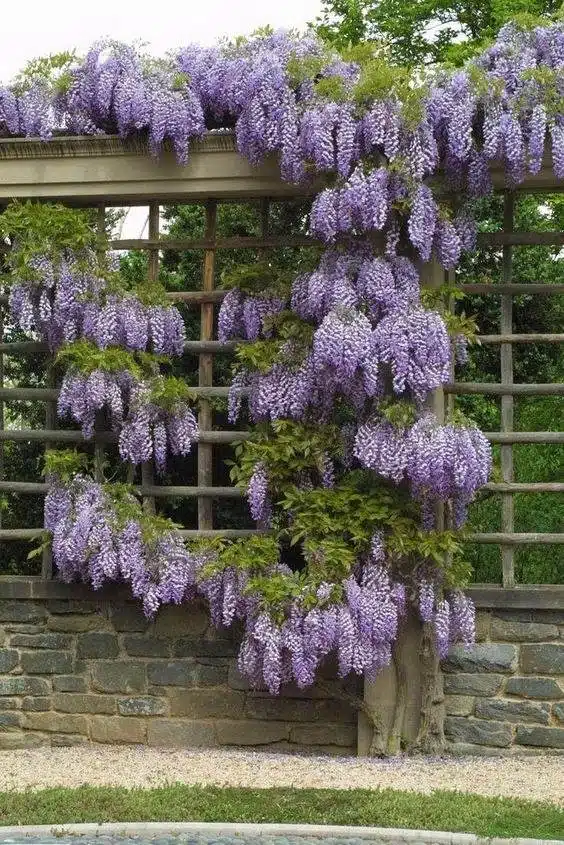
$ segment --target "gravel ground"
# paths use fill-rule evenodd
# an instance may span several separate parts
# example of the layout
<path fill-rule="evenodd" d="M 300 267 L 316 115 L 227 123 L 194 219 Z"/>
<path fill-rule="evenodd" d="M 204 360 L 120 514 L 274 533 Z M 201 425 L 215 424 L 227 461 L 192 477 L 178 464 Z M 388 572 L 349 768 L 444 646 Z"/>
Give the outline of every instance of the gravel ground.
<path fill-rule="evenodd" d="M 133 836 L 121 836 L 120 834 L 75 836 L 60 835 L 39 837 L 20 835 L 3 839 L 0 827 L 0 845 L 384 845 L 380 839 L 362 839 L 352 836 L 347 838 L 286 836 L 255 836 L 239 835 L 235 836 L 195 834 L 172 834 Z M 413 839 L 407 842 L 398 836 L 392 843 L 386 840 L 385 845 L 413 845 Z M 415 845 L 425 845 L 425 841 L 421 836 Z M 456 845 L 456 836 L 449 841 L 449 845 Z M 467 845 L 462 835 L 460 841 Z M 506 840 L 507 845 L 512 845 L 511 841 Z"/>
<path fill-rule="evenodd" d="M 275 786 L 331 788 L 371 788 L 384 787 L 428 793 L 436 789 L 446 789 L 489 795 L 545 800 L 564 805 L 564 757 L 540 756 L 517 758 L 458 758 L 418 759 L 400 758 L 384 761 L 353 758 L 334 758 L 226 750 L 169 750 L 140 747 L 93 746 L 81 748 L 42 748 L 30 750 L 0 751 L 0 791 L 34 789 L 57 786 L 74 787 L 81 785 L 118 785 L 132 787 L 151 787 L 173 783 L 261 788 Z"/>

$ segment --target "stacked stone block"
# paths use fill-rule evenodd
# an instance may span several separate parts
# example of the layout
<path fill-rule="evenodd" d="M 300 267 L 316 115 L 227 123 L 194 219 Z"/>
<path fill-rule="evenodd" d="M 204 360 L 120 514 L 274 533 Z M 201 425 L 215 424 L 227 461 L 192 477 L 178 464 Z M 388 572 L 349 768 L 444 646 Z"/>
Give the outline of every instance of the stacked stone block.
<path fill-rule="evenodd" d="M 316 689 L 304 692 L 291 688 L 275 699 L 263 691 L 251 691 L 236 669 L 236 643 L 228 631 L 219 632 L 211 626 L 204 608 L 196 604 L 165 608 L 150 625 L 136 604 L 122 600 L 74 599 L 70 597 L 80 589 L 67 588 L 69 599 L 0 599 L 0 750 L 49 744 L 56 746 L 96 742 L 188 747 L 241 746 L 354 755 L 357 741 L 356 712 L 346 703 Z"/>
<path fill-rule="evenodd" d="M 91 742 L 186 747 L 242 746 L 276 750 L 355 755 L 357 746 L 357 712 L 339 693 L 341 688 L 328 670 L 324 684 L 304 692 L 290 687 L 278 698 L 250 689 L 236 668 L 237 634 L 212 628 L 204 607 L 197 604 L 166 608 L 149 624 L 137 604 L 117 589 L 98 594 L 88 588 L 37 579 L 0 578 L 0 750 L 45 745 L 71 745 Z M 460 754 L 564 753 L 564 610 L 485 609 L 478 612 L 478 644 L 472 649 L 454 648 L 443 665 L 446 713 L 445 732 L 450 752 Z M 360 694 L 361 686 L 353 681 L 346 690 Z"/>
<path fill-rule="evenodd" d="M 479 610 L 477 623 L 478 643 L 471 650 L 455 647 L 443 664 L 446 711 L 445 731 L 450 750 L 457 753 L 486 754 L 548 751 L 564 753 L 564 610 L 500 610 Z"/>

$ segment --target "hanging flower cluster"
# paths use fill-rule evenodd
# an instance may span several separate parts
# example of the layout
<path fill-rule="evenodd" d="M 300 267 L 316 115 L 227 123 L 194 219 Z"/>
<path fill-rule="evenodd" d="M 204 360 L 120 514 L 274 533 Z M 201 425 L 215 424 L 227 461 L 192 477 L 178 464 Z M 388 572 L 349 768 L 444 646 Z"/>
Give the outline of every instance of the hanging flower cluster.
<path fill-rule="evenodd" d="M 475 608 L 470 599 L 459 590 L 455 590 L 443 599 L 438 598 L 436 586 L 433 581 L 420 577 L 417 584 L 417 604 L 421 620 L 425 623 L 433 623 L 436 631 L 438 654 L 441 659 L 446 657 L 452 643 L 460 642 L 468 646 L 474 643 L 476 631 Z"/>
<path fill-rule="evenodd" d="M 162 474 L 166 471 L 167 453 L 177 456 L 185 456 L 189 454 L 193 443 L 198 437 L 198 428 L 196 418 L 188 403 L 190 394 L 184 383 L 175 379 L 165 379 L 161 377 L 148 382 L 142 382 L 135 385 L 130 400 L 130 411 L 127 419 L 121 427 L 119 439 L 119 451 L 122 459 L 136 465 L 153 459 L 158 473 Z"/>
<path fill-rule="evenodd" d="M 133 595 L 142 600 L 145 612 L 151 617 L 163 603 L 180 603 L 196 596 L 195 584 L 197 572 L 206 561 L 205 555 L 199 556 L 189 552 L 177 531 L 167 521 L 145 514 L 140 503 L 126 488 L 122 489 L 115 485 L 103 485 L 78 472 L 66 484 L 55 474 L 48 476 L 51 485 L 45 499 L 45 528 L 53 535 L 53 553 L 59 574 L 64 581 L 83 580 L 99 590 L 106 582 L 124 581 L 130 585 Z"/>
<path fill-rule="evenodd" d="M 455 523 L 458 527 L 464 523 L 468 504 L 478 489 L 487 482 L 491 469 L 491 452 L 488 441 L 478 429 L 453 425 L 439 425 L 433 414 L 426 413 L 409 428 L 397 426 L 385 419 L 368 421 L 359 427 L 354 446 L 355 455 L 363 466 L 397 483 L 406 479 L 415 498 L 425 503 L 425 513 L 431 515 L 431 525 L 434 521 L 432 515 L 434 502 L 451 500 L 455 508 Z"/>
<path fill-rule="evenodd" d="M 402 585 L 392 583 L 387 568 L 368 560 L 359 576 L 350 575 L 343 583 L 344 600 L 338 604 L 325 601 L 331 594 L 331 585 L 321 585 L 318 589 L 320 605 L 306 612 L 297 602 L 290 609 L 283 623 L 279 626 L 266 611 L 256 612 L 248 616 L 239 658 L 239 667 L 255 686 L 267 687 L 271 693 L 278 693 L 282 685 L 293 681 L 302 689 L 314 683 L 320 664 L 332 652 L 336 653 L 339 677 L 345 677 L 352 672 L 373 679 L 391 660 L 392 645 L 396 639 L 399 621 L 405 610 L 405 597 Z"/>
<path fill-rule="evenodd" d="M 118 267 L 116 258 L 111 256 L 105 268 L 91 250 L 81 252 L 66 250 L 56 260 L 46 255 L 35 255 L 25 264 L 26 275 L 32 278 L 23 278 L 17 274 L 10 288 L 9 305 L 14 323 L 27 333 L 36 333 L 55 352 L 62 344 L 81 339 L 89 340 L 101 349 L 117 346 L 134 351 L 145 351 L 172 356 L 182 355 L 185 341 L 185 329 L 181 314 L 175 306 L 163 301 L 163 294 L 158 285 L 145 286 L 134 292 L 123 290 L 114 291 Z M 14 251 L 19 251 L 17 239 L 13 245 Z"/>
<path fill-rule="evenodd" d="M 216 48 L 187 47 L 165 61 L 155 62 L 118 43 L 96 44 L 81 63 L 70 60 L 56 86 L 32 77 L 21 89 L 0 89 L 0 134 L 48 137 L 52 132 L 145 134 L 154 154 L 169 140 L 180 163 L 187 159 L 189 140 L 215 128 L 234 128 L 238 150 L 253 164 L 276 153 L 283 179 L 301 183 L 315 173 L 325 179 L 312 204 L 308 229 L 326 248 L 317 266 L 283 287 L 273 268 L 246 276 L 225 295 L 219 315 L 218 339 L 247 341 L 237 348 L 238 365 L 230 391 L 229 416 L 235 422 L 245 400 L 255 429 L 249 442 L 240 447 L 232 476 L 247 492 L 252 518 L 276 532 L 268 542 L 257 537 L 200 554 L 188 552 L 174 533 L 144 524 L 125 493 L 119 509 L 107 490 L 79 475 L 69 484 L 55 482 L 46 501 L 46 527 L 53 532 L 54 557 L 65 578 L 81 577 L 98 587 L 105 578 L 129 580 L 150 615 L 164 601 L 180 601 L 199 590 L 208 599 L 215 624 L 245 621 L 239 668 L 255 683 L 277 692 L 286 681 L 310 685 L 323 659 L 335 653 L 342 677 L 353 671 L 371 677 L 390 661 L 399 623 L 409 601 L 418 607 L 422 621 L 434 624 L 438 651 L 443 656 L 452 642 L 473 640 L 474 611 L 457 586 L 464 580 L 454 563 L 438 568 L 440 556 L 455 560 L 459 549 L 456 532 L 434 530 L 434 506 L 446 502 L 460 526 L 473 495 L 488 479 L 492 458 L 484 435 L 459 421 L 439 424 L 428 409 L 429 393 L 450 380 L 454 357 L 465 357 L 465 332 L 439 309 L 427 307 L 416 264 L 435 259 L 448 271 L 476 241 L 470 200 L 490 191 L 490 163 L 504 167 L 510 186 L 540 169 L 551 145 L 553 173 L 564 179 L 564 118 L 563 114 L 564 23 L 529 28 L 508 23 L 492 46 L 460 71 L 440 70 L 422 86 L 401 68 L 389 68 L 377 54 L 346 62 L 313 36 L 268 32 Z M 53 349 L 84 342 L 115 358 L 80 366 L 71 352 L 58 406 L 91 434 L 97 412 L 105 410 L 120 433 L 120 455 L 134 463 L 152 458 L 163 471 L 167 452 L 186 454 L 198 433 L 184 393 L 162 390 L 151 381 L 152 353 L 180 354 L 185 336 L 176 309 L 112 289 L 82 258 L 96 247 L 87 243 L 81 256 L 63 250 L 55 262 L 39 254 L 28 277 L 19 276 L 10 296 L 13 317 L 26 332 L 37 330 Z M 304 571 L 294 572 L 278 560 L 282 537 L 301 550 Z M 445 190 L 464 200 L 455 210 L 445 201 Z M 120 366 L 124 354 L 134 357 L 137 369 Z"/>

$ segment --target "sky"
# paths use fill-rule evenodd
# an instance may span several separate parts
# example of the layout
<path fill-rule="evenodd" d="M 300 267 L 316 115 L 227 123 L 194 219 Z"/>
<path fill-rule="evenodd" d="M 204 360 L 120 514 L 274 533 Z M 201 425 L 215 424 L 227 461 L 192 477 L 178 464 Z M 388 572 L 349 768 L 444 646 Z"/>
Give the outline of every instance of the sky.
<path fill-rule="evenodd" d="M 258 27 L 269 24 L 277 28 L 302 28 L 320 12 L 321 0 L 217 0 L 103 0 L 22 0 L 15 2 L 4 1 L 2 15 L 2 49 L 0 53 L 0 81 L 7 82 L 22 68 L 29 59 L 74 48 L 80 53 L 85 51 L 93 41 L 105 36 L 127 42 L 140 41 L 147 43 L 153 53 L 160 54 L 172 48 L 195 42 L 210 44 L 225 35 L 247 34 Z"/>
<path fill-rule="evenodd" d="M 302 29 L 321 12 L 321 0 L 211 0 L 91 0 L 24 0 L 9 3 L 3 0 L 2 32 L 2 49 L 0 53 L 0 83 L 8 83 L 30 59 L 75 48 L 82 55 L 95 40 L 106 37 L 129 43 L 142 41 L 153 55 L 161 55 L 171 49 L 193 43 L 212 44 L 221 37 L 248 34 L 257 28 L 269 24 L 275 28 L 291 28 Z M 129 211 L 119 234 L 126 239 L 146 236 L 147 210 L 138 208 Z"/>

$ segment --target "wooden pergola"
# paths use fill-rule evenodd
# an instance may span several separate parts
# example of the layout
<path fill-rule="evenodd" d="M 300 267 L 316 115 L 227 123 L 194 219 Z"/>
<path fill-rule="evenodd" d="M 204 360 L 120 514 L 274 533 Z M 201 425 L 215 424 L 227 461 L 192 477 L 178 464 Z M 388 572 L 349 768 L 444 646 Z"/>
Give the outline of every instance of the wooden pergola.
<path fill-rule="evenodd" d="M 239 489 L 212 485 L 213 446 L 245 439 L 246 432 L 214 430 L 212 405 L 206 400 L 227 394 L 227 387 L 213 385 L 213 355 L 229 352 L 235 344 L 220 344 L 214 337 L 214 305 L 221 301 L 222 291 L 215 289 L 215 268 L 217 251 L 248 248 L 260 251 L 282 247 L 311 245 L 313 241 L 305 235 L 272 235 L 269 231 L 269 205 L 272 200 L 295 199 L 308 192 L 280 180 L 277 161 L 273 158 L 254 168 L 237 152 L 232 132 L 213 132 L 191 145 L 189 164 L 180 167 L 169 150 L 158 161 L 149 156 L 146 143 L 137 139 L 124 141 L 114 136 L 57 137 L 47 142 L 31 139 L 0 139 L 0 206 L 14 199 L 62 202 L 74 206 L 98 208 L 100 227 L 104 227 L 106 208 L 118 206 L 149 206 L 148 238 L 112 241 L 114 250 L 147 250 L 149 277 L 158 278 L 160 255 L 166 250 L 196 250 L 203 255 L 202 289 L 170 293 L 171 297 L 201 311 L 201 339 L 187 342 L 186 350 L 198 356 L 200 409 L 197 478 L 192 486 L 169 486 L 156 484 L 149 465 L 144 467 L 139 493 L 151 500 L 175 497 L 196 497 L 198 502 L 198 528 L 184 531 L 187 536 L 240 536 L 249 532 L 241 529 L 226 530 L 214 524 L 213 499 L 241 496 Z M 516 344 L 560 343 L 564 334 L 513 334 L 513 296 L 525 293 L 547 298 L 564 293 L 564 284 L 512 283 L 512 252 L 517 245 L 564 245 L 564 232 L 515 232 L 513 222 L 514 194 L 506 190 L 503 231 L 479 235 L 479 246 L 488 245 L 502 250 L 503 278 L 496 284 L 461 284 L 465 293 L 494 295 L 500 302 L 500 333 L 480 336 L 480 342 L 500 347 L 501 373 L 500 383 L 451 382 L 435 400 L 439 410 L 461 393 L 501 396 L 501 431 L 486 432 L 491 442 L 501 444 L 503 481 L 487 485 L 489 490 L 502 496 L 502 532 L 472 535 L 471 542 L 501 545 L 503 582 L 506 594 L 515 586 L 514 549 L 521 544 L 564 543 L 564 534 L 518 533 L 514 531 L 513 500 L 514 493 L 564 492 L 564 483 L 516 482 L 513 475 L 513 445 L 524 443 L 564 443 L 563 432 L 514 432 L 513 427 L 514 396 L 564 395 L 564 384 L 514 384 L 513 379 L 513 349 Z M 5 478 L 2 456 L 4 442 L 79 443 L 84 439 L 80 431 L 56 430 L 56 388 L 6 385 L 4 381 L 4 356 L 22 355 L 40 348 L 35 342 L 6 343 L 0 336 L 0 493 L 43 494 L 47 485 Z M 199 203 L 205 206 L 205 230 L 202 239 L 175 240 L 159 233 L 160 206 L 175 203 Z M 234 201 L 261 201 L 261 236 L 220 238 L 217 233 L 217 205 Z M 4 402 L 19 400 L 45 403 L 45 428 L 36 430 L 5 428 Z M 562 189 L 547 164 L 536 177 L 528 177 L 519 190 L 554 191 Z M 31 539 L 42 532 L 42 527 L 0 527 L 0 541 Z M 429 284 L 440 284 L 445 278 L 443 269 L 433 262 L 424 268 Z M 114 432 L 96 431 L 96 454 L 102 458 L 105 444 L 116 440 Z M 505 190 L 502 171 L 493 167 L 492 178 L 497 190 Z M 42 578 L 52 578 L 51 560 L 45 555 Z"/>

